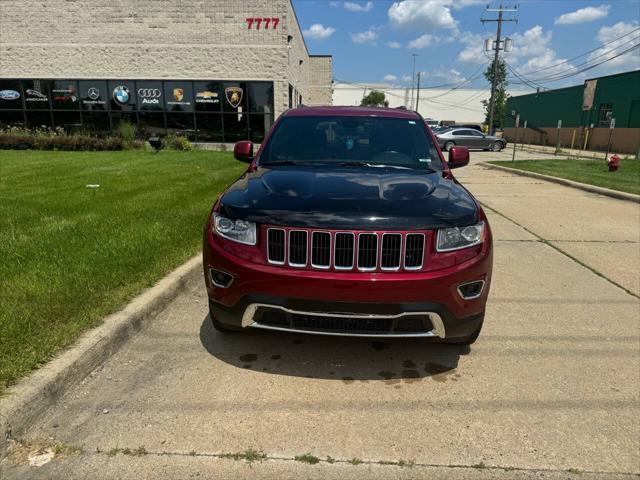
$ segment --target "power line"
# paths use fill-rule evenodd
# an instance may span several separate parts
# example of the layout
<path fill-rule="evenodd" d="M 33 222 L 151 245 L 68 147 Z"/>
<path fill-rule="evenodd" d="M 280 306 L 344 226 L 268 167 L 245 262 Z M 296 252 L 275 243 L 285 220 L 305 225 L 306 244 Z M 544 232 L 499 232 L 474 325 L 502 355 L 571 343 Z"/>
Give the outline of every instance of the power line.
<path fill-rule="evenodd" d="M 593 64 L 584 67 L 584 68 L 567 71 L 562 73 L 536 79 L 530 79 L 526 80 L 520 73 L 520 77 L 516 76 L 522 80 L 522 84 L 526 84 L 530 86 L 534 84 L 550 83 L 569 78 L 597 67 L 603 64 L 613 60 L 640 47 L 640 42 L 620 52 L 615 55 Z M 590 63 L 592 61 L 589 61 L 576 65 L 576 67 Z M 507 66 L 511 69 L 514 68 Z M 519 82 L 513 82 L 517 84 Z"/>
<path fill-rule="evenodd" d="M 528 74 L 533 74 L 553 68 L 589 54 L 600 49 L 605 46 L 615 42 L 636 32 L 640 30 L 640 27 L 639 27 L 621 36 L 604 43 L 600 46 L 575 56 L 552 65 L 548 66 L 532 72 L 528 72 Z M 623 45 L 630 42 L 626 42 L 621 45 Z M 619 46 L 613 49 L 619 48 Z"/>

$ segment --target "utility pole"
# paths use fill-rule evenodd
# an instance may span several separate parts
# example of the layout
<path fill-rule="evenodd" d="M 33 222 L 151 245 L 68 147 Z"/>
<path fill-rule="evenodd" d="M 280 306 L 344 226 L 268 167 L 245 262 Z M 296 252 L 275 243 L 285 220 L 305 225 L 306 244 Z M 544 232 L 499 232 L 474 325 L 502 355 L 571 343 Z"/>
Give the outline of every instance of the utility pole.
<path fill-rule="evenodd" d="M 416 100 L 415 111 L 418 112 L 419 112 L 419 106 L 420 86 L 420 80 L 421 72 L 419 71 L 417 75 L 417 85 Z"/>
<path fill-rule="evenodd" d="M 412 55 L 413 59 L 413 66 L 412 81 L 411 94 L 410 109 L 413 110 L 414 108 L 414 103 L 413 105 L 414 97 L 415 76 L 415 65 L 417 53 L 413 53 Z"/>
<path fill-rule="evenodd" d="M 483 24 L 487 22 L 497 22 L 497 29 L 495 45 L 492 47 L 495 51 L 493 66 L 493 74 L 491 92 L 489 114 L 489 124 L 488 128 L 489 134 L 493 134 L 493 122 L 495 103 L 495 93 L 496 89 L 499 54 L 500 50 L 507 50 L 507 48 L 510 44 L 510 39 L 506 39 L 503 43 L 501 39 L 502 27 L 503 22 L 517 22 L 517 18 L 503 18 L 503 13 L 508 12 L 517 12 L 517 8 L 505 8 L 501 3 L 498 9 L 492 9 L 487 7 L 486 12 L 498 12 L 498 19 L 488 19 L 482 18 L 481 21 Z"/>

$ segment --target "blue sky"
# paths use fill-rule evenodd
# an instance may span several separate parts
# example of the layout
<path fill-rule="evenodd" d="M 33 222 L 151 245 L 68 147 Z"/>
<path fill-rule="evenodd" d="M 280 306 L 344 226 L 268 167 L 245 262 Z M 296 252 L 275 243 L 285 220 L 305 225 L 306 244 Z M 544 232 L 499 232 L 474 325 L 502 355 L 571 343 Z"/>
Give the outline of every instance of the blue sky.
<path fill-rule="evenodd" d="M 495 13 L 484 12 L 488 1 L 468 0 L 336 1 L 293 0 L 309 51 L 313 54 L 330 54 L 334 56 L 334 76 L 337 81 L 369 83 L 386 83 L 403 86 L 411 83 L 412 53 L 416 53 L 416 71 L 423 71 L 422 85 L 427 86 L 465 82 L 464 87 L 484 87 L 487 81 L 477 77 L 489 61 L 483 50 L 483 39 L 495 36 L 496 23 L 481 24 L 480 17 L 496 17 Z M 640 52 L 638 48 L 585 72 L 579 71 L 640 43 L 640 4 L 638 0 L 589 1 L 571 0 L 526 0 L 518 3 L 517 23 L 504 23 L 503 34 L 513 39 L 513 49 L 503 56 L 520 79 L 511 74 L 511 88 L 533 89 L 537 87 L 554 88 L 581 83 L 587 78 L 640 68 Z M 592 49 L 588 54 L 572 59 Z M 517 84 L 524 81 L 529 85 Z"/>

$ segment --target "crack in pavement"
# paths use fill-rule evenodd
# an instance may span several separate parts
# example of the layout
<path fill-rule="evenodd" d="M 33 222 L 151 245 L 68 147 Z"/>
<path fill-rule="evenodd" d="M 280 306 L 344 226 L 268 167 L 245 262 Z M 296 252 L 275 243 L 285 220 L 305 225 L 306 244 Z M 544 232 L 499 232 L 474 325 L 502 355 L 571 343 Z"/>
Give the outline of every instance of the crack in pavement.
<path fill-rule="evenodd" d="M 392 461 L 382 460 L 363 460 L 356 458 L 347 459 L 328 456 L 319 457 L 309 453 L 299 456 L 291 456 L 271 454 L 265 454 L 264 452 L 250 449 L 243 452 L 234 453 L 212 452 L 200 452 L 148 451 L 142 447 L 136 448 L 119 448 L 118 454 L 112 454 L 107 450 L 96 449 L 96 451 L 91 453 L 82 451 L 74 456 L 105 456 L 111 458 L 118 456 L 127 457 L 175 457 L 212 458 L 224 460 L 243 461 L 247 463 L 259 463 L 265 461 L 278 461 L 304 463 L 310 466 L 318 464 L 349 464 L 355 466 L 373 466 L 404 468 L 474 469 L 498 472 L 521 472 L 546 474 L 569 473 L 595 475 L 615 475 L 636 478 L 640 475 L 638 472 L 622 472 L 599 470 L 585 470 L 569 467 L 564 469 L 552 468 L 533 468 L 498 465 L 487 465 L 482 461 L 475 464 L 445 464 L 421 462 L 401 459 Z M 144 453 L 123 453 L 123 451 L 136 452 Z M 67 459 L 72 457 L 63 457 Z"/>
<path fill-rule="evenodd" d="M 616 282 L 597 270 L 576 258 L 551 242 L 556 241 L 564 241 L 562 240 L 548 240 L 539 235 L 528 228 L 490 206 L 484 202 L 480 201 L 479 202 L 483 207 L 509 221 L 523 229 L 530 234 L 534 236 L 542 243 L 547 245 L 578 264 L 622 290 L 628 294 L 640 300 L 640 296 Z"/>

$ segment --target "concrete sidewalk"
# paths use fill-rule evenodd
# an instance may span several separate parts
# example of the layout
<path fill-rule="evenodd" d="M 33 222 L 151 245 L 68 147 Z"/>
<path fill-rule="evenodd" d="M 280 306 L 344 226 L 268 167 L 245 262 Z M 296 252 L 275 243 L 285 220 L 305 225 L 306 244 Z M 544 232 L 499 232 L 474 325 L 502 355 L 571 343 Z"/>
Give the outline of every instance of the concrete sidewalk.
<path fill-rule="evenodd" d="M 253 332 L 222 336 L 210 327 L 202 279 L 195 274 L 186 292 L 157 317 L 155 321 L 78 386 L 72 388 L 0 466 L 1 478 L 290 478 L 460 478 L 464 479 L 513 478 L 637 478 L 640 468 L 640 209 L 638 205 L 473 165 L 455 173 L 486 207 L 495 236 L 494 280 L 483 333 L 472 349 L 404 340 L 380 341 Z M 29 466 L 28 454 L 58 443 L 59 456 L 39 468 Z M 306 452 L 323 461 L 315 465 L 295 459 Z M 257 459 L 251 448 L 265 453 L 266 459 Z"/>

